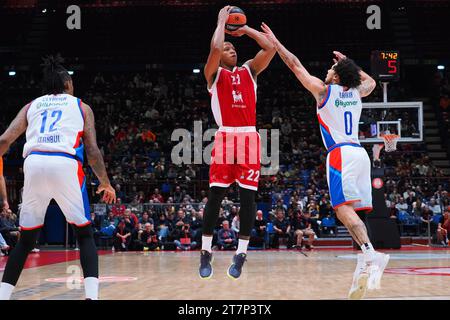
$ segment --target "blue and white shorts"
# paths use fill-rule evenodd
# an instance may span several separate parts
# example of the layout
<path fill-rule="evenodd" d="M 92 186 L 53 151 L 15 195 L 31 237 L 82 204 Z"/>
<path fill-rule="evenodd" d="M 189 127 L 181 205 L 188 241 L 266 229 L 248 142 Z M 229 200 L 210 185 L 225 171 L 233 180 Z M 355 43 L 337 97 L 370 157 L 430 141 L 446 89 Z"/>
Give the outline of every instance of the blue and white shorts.
<path fill-rule="evenodd" d="M 362 211 L 360 210 L 371 211 L 372 209 L 371 163 L 370 159 L 365 149 L 359 145 L 353 144 L 339 144 L 330 148 L 327 158 L 327 179 L 330 192 L 331 202 L 334 209 L 346 204 L 352 204 L 356 211 Z"/>
<path fill-rule="evenodd" d="M 71 155 L 62 153 L 33 152 L 25 159 L 24 166 L 24 180 L 23 201 L 19 219 L 20 225 L 23 230 L 30 230 L 42 227 L 44 224 L 45 215 L 49 204 L 52 199 L 56 201 L 65 216 L 68 223 L 81 227 L 90 224 L 90 210 L 88 197 L 86 187 L 86 181 L 81 162 Z"/>

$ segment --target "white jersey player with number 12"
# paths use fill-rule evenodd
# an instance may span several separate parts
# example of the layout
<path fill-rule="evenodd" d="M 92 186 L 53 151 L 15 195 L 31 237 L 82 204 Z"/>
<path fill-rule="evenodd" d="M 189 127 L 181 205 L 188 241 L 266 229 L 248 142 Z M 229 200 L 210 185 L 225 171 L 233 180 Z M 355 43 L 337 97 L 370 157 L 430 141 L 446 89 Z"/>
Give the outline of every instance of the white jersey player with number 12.
<path fill-rule="evenodd" d="M 347 228 L 354 239 L 362 249 L 363 253 L 358 255 L 358 261 L 349 295 L 350 299 L 362 299 L 368 289 L 379 289 L 382 275 L 389 260 L 389 256 L 375 251 L 369 239 L 365 224 L 355 212 L 359 210 L 372 211 L 370 160 L 365 150 L 360 144 L 358 138 L 358 126 L 362 108 L 361 98 L 369 95 L 376 86 L 376 82 L 356 65 L 354 61 L 335 51 L 334 64 L 328 71 L 325 81 L 311 75 L 300 62 L 298 58 L 286 49 L 275 36 L 269 27 L 263 23 L 262 28 L 267 38 L 271 40 L 281 58 L 296 76 L 303 86 L 313 94 L 317 102 L 317 115 L 324 144 L 328 152 L 327 161 L 327 177 L 332 205 L 336 212 L 338 218 Z"/>
<path fill-rule="evenodd" d="M 47 209 L 51 200 L 55 199 L 68 223 L 72 224 L 80 251 L 80 261 L 83 273 L 86 299 L 94 300 L 98 299 L 99 278 L 98 257 L 93 236 L 93 229 L 91 225 L 90 210 L 85 176 L 83 170 L 83 159 L 85 150 L 89 164 L 99 181 L 97 193 L 103 192 L 103 200 L 106 204 L 115 202 L 116 196 L 108 178 L 102 155 L 97 145 L 94 115 L 91 108 L 73 95 L 73 82 L 67 70 L 61 65 L 62 59 L 58 56 L 44 58 L 43 83 L 44 94 L 22 108 L 7 130 L 0 137 L 0 157 L 7 151 L 9 147 L 22 133 L 26 132 L 26 143 L 23 150 L 24 162 L 23 168 L 24 178 L 23 201 L 19 221 L 21 234 L 18 244 L 11 253 L 5 267 L 0 285 L 0 300 L 10 299 L 28 255 L 35 245 L 44 222 Z"/>

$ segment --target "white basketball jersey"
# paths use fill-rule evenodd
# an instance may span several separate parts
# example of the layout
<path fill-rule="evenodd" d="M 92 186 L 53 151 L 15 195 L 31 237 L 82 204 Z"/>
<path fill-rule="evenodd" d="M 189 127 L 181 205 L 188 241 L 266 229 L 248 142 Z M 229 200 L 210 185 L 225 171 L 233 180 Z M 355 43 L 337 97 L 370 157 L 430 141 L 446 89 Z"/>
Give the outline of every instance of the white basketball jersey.
<path fill-rule="evenodd" d="M 83 148 L 82 139 L 84 127 L 84 114 L 81 105 L 81 100 L 69 94 L 60 94 L 56 95 L 46 95 L 38 98 L 31 102 L 27 114 L 28 126 L 26 132 L 26 143 L 24 147 L 23 154 L 25 158 L 31 153 L 44 154 L 53 153 L 72 156 L 78 160 L 83 161 Z"/>
<path fill-rule="evenodd" d="M 321 104 L 317 107 L 317 114 L 320 126 L 322 136 L 325 147 L 329 150 L 335 145 L 348 144 L 359 144 L 358 134 L 360 117 L 362 110 L 362 104 L 358 89 L 353 88 L 345 91 L 343 87 L 339 85 L 328 85 L 327 93 L 325 98 Z"/>

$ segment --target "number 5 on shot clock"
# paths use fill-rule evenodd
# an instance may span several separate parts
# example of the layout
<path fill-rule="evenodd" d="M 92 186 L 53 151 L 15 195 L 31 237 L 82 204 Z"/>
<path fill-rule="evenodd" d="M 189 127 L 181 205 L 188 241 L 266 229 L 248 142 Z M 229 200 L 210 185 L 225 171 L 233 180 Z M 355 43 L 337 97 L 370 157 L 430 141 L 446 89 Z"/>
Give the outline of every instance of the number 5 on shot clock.
<path fill-rule="evenodd" d="M 383 81 L 398 81 L 400 77 L 400 67 L 399 52 L 395 50 L 377 50 L 371 52 L 371 68 L 372 74 L 374 78 Z"/>

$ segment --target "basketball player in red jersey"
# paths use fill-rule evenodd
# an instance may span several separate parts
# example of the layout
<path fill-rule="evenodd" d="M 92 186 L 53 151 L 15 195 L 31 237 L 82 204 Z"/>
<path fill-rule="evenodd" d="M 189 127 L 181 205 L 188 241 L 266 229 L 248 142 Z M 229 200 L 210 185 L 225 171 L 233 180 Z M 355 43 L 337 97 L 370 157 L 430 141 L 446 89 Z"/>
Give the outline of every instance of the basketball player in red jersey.
<path fill-rule="evenodd" d="M 213 233 L 222 200 L 228 187 L 235 182 L 239 184 L 240 194 L 240 227 L 238 247 L 232 263 L 228 270 L 228 276 L 233 279 L 238 279 L 245 261 L 248 244 L 256 213 L 255 197 L 257 192 L 260 173 L 260 139 L 256 129 L 256 78 L 269 64 L 275 54 L 275 48 L 262 33 L 245 25 L 233 32 L 224 29 L 231 7 L 227 6 L 220 10 L 216 29 L 212 38 L 209 56 L 204 71 L 208 90 L 211 97 L 211 105 L 215 120 L 219 128 L 215 136 L 214 147 L 212 151 L 212 162 L 210 168 L 210 190 L 204 216 L 201 257 L 199 272 L 201 278 L 208 279 L 213 275 L 211 246 L 213 237 Z M 232 43 L 224 41 L 225 33 L 238 37 L 246 35 L 255 40 L 261 48 L 254 58 L 244 63 L 241 67 L 237 67 L 237 53 Z"/>

